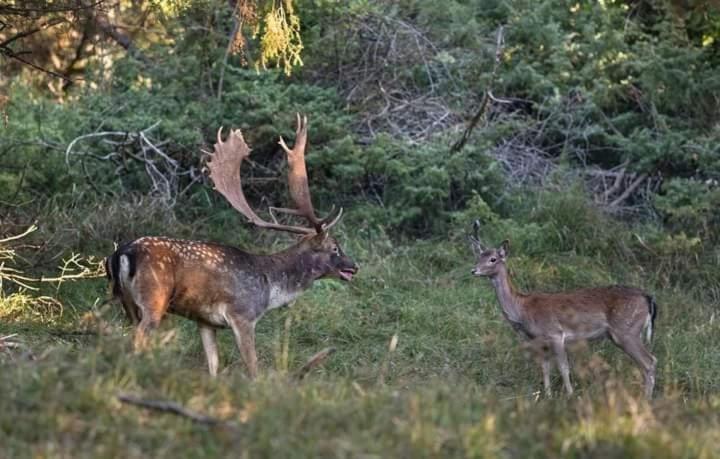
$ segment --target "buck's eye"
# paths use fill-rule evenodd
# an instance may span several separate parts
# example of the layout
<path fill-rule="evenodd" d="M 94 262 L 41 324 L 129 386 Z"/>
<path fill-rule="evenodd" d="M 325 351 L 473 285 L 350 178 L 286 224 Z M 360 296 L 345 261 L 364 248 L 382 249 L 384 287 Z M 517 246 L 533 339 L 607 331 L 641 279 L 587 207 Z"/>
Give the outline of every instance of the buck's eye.
<path fill-rule="evenodd" d="M 338 246 L 334 246 L 332 249 L 332 252 L 335 254 L 339 254 L 339 248 Z"/>
<path fill-rule="evenodd" d="M 490 260 L 491 263 L 494 263 L 498 260 L 494 257 L 491 257 Z"/>

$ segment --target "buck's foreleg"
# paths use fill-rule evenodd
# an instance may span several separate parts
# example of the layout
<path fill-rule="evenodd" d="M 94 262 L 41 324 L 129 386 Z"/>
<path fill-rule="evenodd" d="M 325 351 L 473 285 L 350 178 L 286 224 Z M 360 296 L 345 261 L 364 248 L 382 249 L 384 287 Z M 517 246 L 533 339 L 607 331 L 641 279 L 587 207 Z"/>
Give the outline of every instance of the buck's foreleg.
<path fill-rule="evenodd" d="M 198 326 L 203 346 L 207 361 L 209 373 L 213 378 L 217 375 L 219 364 L 219 359 L 216 336 L 216 332 L 215 328 L 199 323 Z"/>
<path fill-rule="evenodd" d="M 257 359 L 255 345 L 255 323 L 236 313 L 230 314 L 227 319 L 232 330 L 239 350 L 248 370 L 249 377 L 254 380 L 257 376 Z"/>

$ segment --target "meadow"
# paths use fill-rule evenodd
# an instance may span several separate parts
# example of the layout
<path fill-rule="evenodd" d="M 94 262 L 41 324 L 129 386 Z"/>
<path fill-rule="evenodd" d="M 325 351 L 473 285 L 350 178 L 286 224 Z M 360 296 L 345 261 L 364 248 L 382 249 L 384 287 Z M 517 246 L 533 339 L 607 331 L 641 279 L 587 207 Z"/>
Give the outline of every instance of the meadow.
<path fill-rule="evenodd" d="M 718 302 L 710 289 L 661 286 L 668 273 L 626 258 L 550 250 L 555 238 L 535 239 L 524 235 L 521 222 L 508 227 L 513 246 L 509 263 L 519 288 L 554 290 L 594 284 L 633 283 L 654 292 L 660 308 L 652 350 L 658 358 L 658 382 L 653 400 L 643 400 L 640 374 L 629 359 L 608 342 L 577 346 L 570 351 L 577 394 L 569 398 L 562 394 L 559 374 L 553 373 L 554 398 L 542 397 L 540 371 L 502 316 L 489 282 L 470 276 L 473 259 L 460 227 L 446 239 L 394 242 L 378 233 L 353 230 L 351 217 L 335 232 L 362 269 L 351 284 L 321 280 L 291 307 L 269 312 L 258 325 L 259 380 L 249 381 L 229 330 L 220 334 L 221 372 L 217 379 L 209 378 L 196 326 L 183 318 L 170 317 L 157 332 L 151 351 L 134 356 L 131 346 L 132 331 L 118 303 L 104 303 L 108 295 L 105 279 L 67 281 L 52 289 L 64 307 L 26 303 L 13 296 L 2 297 L 0 334 L 18 345 L 0 352 L 0 430 L 3 457 L 454 457 L 716 457 L 720 452 L 720 386 Z M 546 205 L 589 221 L 615 243 L 637 230 L 606 218 L 572 194 Z M 188 418 L 121 403 L 121 395 L 178 403 L 188 409 L 223 421 L 218 425 L 199 424 Z M 311 355 L 330 346 L 337 351 L 300 381 L 294 375 Z M 276 249 L 290 242 L 287 238 L 251 238 L 252 249 Z M 535 207 L 550 197 L 542 193 L 528 199 Z M 485 233 L 491 241 L 504 229 L 490 228 Z M 198 230 L 178 223 L 178 233 Z"/>

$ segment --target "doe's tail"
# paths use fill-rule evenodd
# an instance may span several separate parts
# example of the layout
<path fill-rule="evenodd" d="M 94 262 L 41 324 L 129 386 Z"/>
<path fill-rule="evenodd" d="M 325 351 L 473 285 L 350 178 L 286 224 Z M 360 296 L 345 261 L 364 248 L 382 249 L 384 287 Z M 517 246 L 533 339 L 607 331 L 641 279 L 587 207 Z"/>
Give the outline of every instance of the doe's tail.
<path fill-rule="evenodd" d="M 648 321 L 646 327 L 646 339 L 649 344 L 652 339 L 654 331 L 656 318 L 657 316 L 658 306 L 655 300 L 652 296 L 648 295 L 647 294 L 646 298 L 648 302 L 649 314 Z"/>

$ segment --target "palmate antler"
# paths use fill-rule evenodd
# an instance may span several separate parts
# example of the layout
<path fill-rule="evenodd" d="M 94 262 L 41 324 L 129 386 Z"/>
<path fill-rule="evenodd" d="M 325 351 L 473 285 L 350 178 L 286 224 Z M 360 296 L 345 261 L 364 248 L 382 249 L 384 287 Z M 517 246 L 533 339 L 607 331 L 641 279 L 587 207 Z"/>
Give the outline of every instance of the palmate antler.
<path fill-rule="evenodd" d="M 240 174 L 240 170 L 243 160 L 249 156 L 250 149 L 244 140 L 240 130 L 232 130 L 224 142 L 221 135 L 222 127 L 218 131 L 217 141 L 214 146 L 214 153 L 207 165 L 210 170 L 210 176 L 218 192 L 222 194 L 234 208 L 247 217 L 249 221 L 259 227 L 302 234 L 320 233 L 328 230 L 339 221 L 342 215 L 342 208 L 323 219 L 317 219 L 311 200 L 304 155 L 307 142 L 307 117 L 301 119 L 299 113 L 294 149 L 289 149 L 281 137 L 279 143 L 288 155 L 288 184 L 291 197 L 298 209 L 276 208 L 275 210 L 304 217 L 313 227 L 305 227 L 280 224 L 263 220 L 250 207 L 243 193 Z"/>

